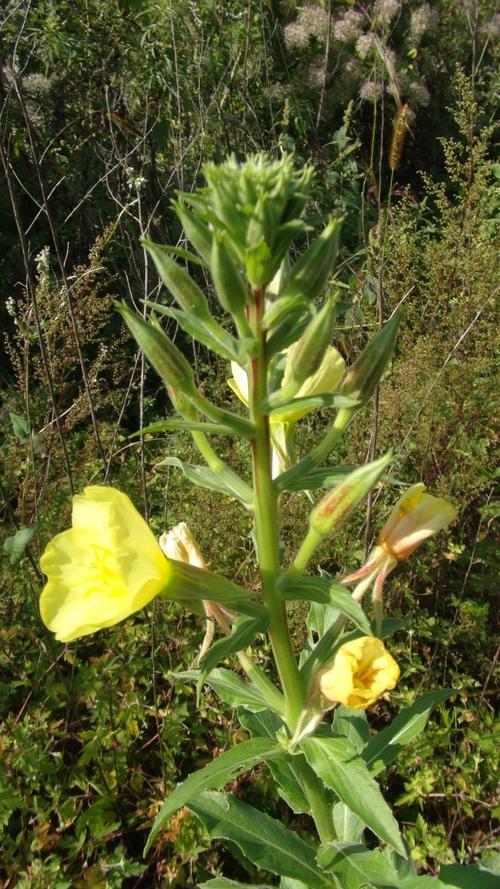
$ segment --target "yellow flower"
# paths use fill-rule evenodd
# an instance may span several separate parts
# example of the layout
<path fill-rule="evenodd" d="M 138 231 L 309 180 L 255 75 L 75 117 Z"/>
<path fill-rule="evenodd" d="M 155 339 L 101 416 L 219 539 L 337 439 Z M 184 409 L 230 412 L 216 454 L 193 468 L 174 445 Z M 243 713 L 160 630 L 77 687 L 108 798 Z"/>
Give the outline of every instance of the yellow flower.
<path fill-rule="evenodd" d="M 395 505 L 378 538 L 378 545 L 372 550 L 365 565 L 356 572 L 344 578 L 342 582 L 347 584 L 359 581 L 352 595 L 358 602 L 373 583 L 373 597 L 376 602 L 381 601 L 383 582 L 400 560 L 407 558 L 419 545 L 429 537 L 448 526 L 457 516 L 456 509 L 444 500 L 425 493 L 425 484 L 419 483 L 410 487 Z"/>
<path fill-rule="evenodd" d="M 144 606 L 169 586 L 172 569 L 149 527 L 125 494 L 110 487 L 90 486 L 73 498 L 72 528 L 59 534 L 49 542 L 41 559 L 41 569 L 47 576 L 47 582 L 41 594 L 40 607 L 42 619 L 59 641 L 66 642 L 116 624 Z"/>
<path fill-rule="evenodd" d="M 319 677 L 319 686 L 322 696 L 331 703 L 340 703 L 354 709 L 367 709 L 386 691 L 394 688 L 400 676 L 400 671 L 396 662 L 388 652 L 380 639 L 368 635 L 347 643 L 339 648 L 332 663 L 324 668 Z"/>

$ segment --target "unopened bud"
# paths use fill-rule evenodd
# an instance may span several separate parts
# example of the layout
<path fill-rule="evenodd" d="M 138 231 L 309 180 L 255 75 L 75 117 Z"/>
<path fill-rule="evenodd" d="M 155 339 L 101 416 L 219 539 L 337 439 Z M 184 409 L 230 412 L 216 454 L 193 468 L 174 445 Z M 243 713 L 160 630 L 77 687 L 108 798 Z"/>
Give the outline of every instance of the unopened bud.
<path fill-rule="evenodd" d="M 285 296 L 299 295 L 312 300 L 319 296 L 328 280 L 338 253 L 341 226 L 343 220 L 338 217 L 332 218 L 321 234 L 316 238 L 308 249 L 291 269 L 287 288 Z"/>
<path fill-rule="evenodd" d="M 239 270 L 233 257 L 227 248 L 222 237 L 216 235 L 213 241 L 211 257 L 211 271 L 219 301 L 227 311 L 236 316 L 240 317 L 249 299 L 249 291 L 247 283 Z"/>
<path fill-rule="evenodd" d="M 186 393 L 196 393 L 196 387 L 193 372 L 190 364 L 177 347 L 170 340 L 160 327 L 146 321 L 124 304 L 116 304 L 117 309 L 124 319 L 129 329 L 150 363 L 165 383 L 175 387 Z"/>
<path fill-rule="evenodd" d="M 325 538 L 330 536 L 342 526 L 352 512 L 369 493 L 380 478 L 392 459 L 390 451 L 387 455 L 358 469 L 354 470 L 347 478 L 325 495 L 314 508 L 310 516 L 310 527 L 319 537 Z"/>
<path fill-rule="evenodd" d="M 176 411 L 188 420 L 197 421 L 198 419 L 198 413 L 196 409 L 185 395 L 180 390 L 176 389 L 169 385 L 167 385 L 168 394 Z"/>
<path fill-rule="evenodd" d="M 365 347 L 363 351 L 347 374 L 340 390 L 341 394 L 361 403 L 365 403 L 371 398 L 394 351 L 398 330 L 402 315 L 398 312 L 389 320 L 383 328 Z"/>
<path fill-rule="evenodd" d="M 207 300 L 201 289 L 192 279 L 185 269 L 172 259 L 168 250 L 162 245 L 156 244 L 148 240 L 143 240 L 144 246 L 152 257 L 158 272 L 164 284 L 172 293 L 179 305 L 186 311 L 194 313 L 201 319 L 208 318 L 210 314 Z"/>
<path fill-rule="evenodd" d="M 327 299 L 327 301 L 310 322 L 299 341 L 292 348 L 287 359 L 287 373 L 294 382 L 301 384 L 317 371 L 321 365 L 326 351 L 331 342 L 335 312 L 335 298 Z"/>

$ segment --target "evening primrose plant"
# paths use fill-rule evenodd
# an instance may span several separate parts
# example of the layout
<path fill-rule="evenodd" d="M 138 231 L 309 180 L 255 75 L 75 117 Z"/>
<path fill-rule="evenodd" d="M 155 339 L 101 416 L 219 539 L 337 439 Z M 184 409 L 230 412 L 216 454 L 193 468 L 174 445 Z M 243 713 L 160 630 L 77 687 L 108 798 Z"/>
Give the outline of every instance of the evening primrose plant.
<path fill-rule="evenodd" d="M 389 572 L 421 542 L 454 519 L 454 508 L 414 486 L 398 502 L 365 566 L 341 581 L 308 572 L 318 548 L 331 538 L 384 479 L 393 458 L 390 453 L 351 471 L 329 461 L 354 416 L 367 405 L 392 358 L 400 319 L 396 313 L 369 342 L 349 369 L 331 341 L 343 315 L 335 275 L 342 220 L 334 214 L 318 235 L 304 217 L 314 172 L 307 166 L 296 172 L 290 156 L 274 161 L 257 154 L 240 165 L 234 158 L 204 167 L 206 186 L 192 194 L 180 194 L 174 207 L 196 254 L 144 241 L 170 297 L 150 306 L 149 321 L 125 305 L 117 306 L 146 357 L 166 385 L 176 414 L 153 428 L 189 430 L 204 462 L 199 467 L 174 461 L 191 481 L 237 500 L 252 517 L 260 590 L 246 589 L 208 569 L 205 556 L 184 521 L 156 539 L 127 496 L 111 487 L 90 486 L 73 499 L 72 527 L 49 542 L 40 564 L 47 577 L 40 604 L 42 618 L 60 641 L 67 642 L 115 624 L 157 598 L 180 603 L 206 621 L 197 668 L 176 674 L 176 681 L 196 681 L 199 695 L 206 684 L 237 710 L 247 736 L 172 790 L 154 821 L 145 851 L 158 841 L 176 810 L 185 806 L 201 819 L 211 837 L 229 840 L 257 867 L 279 879 L 282 889 L 378 886 L 416 887 L 448 885 L 445 867 L 440 878 L 418 877 L 396 821 L 375 779 L 425 726 L 431 708 L 452 693 L 446 689 L 425 693 L 378 734 L 370 732 L 369 709 L 398 683 L 400 669 L 389 651 L 391 635 L 399 624 L 383 615 L 381 587 Z M 189 335 L 227 361 L 232 387 L 244 405 L 245 415 L 217 406 L 198 390 L 190 363 L 161 328 L 161 317 L 173 318 Z M 264 762 L 285 802 L 307 828 L 297 832 L 223 789 L 239 775 Z M 286 553 L 281 538 L 281 514 L 285 493 L 312 500 L 308 527 L 297 553 Z M 307 413 L 326 407 L 336 410 L 332 425 L 310 451 L 298 458 L 295 438 L 297 425 Z M 252 478 L 243 478 L 220 458 L 216 445 L 218 435 L 239 438 L 247 445 L 252 459 Z M 287 616 L 287 602 L 310 602 L 307 646 L 299 653 L 292 647 Z M 220 307 L 231 316 L 231 324 L 222 324 L 212 313 L 206 295 L 185 269 L 186 260 L 209 272 Z M 263 671 L 251 649 L 264 633 L 269 639 L 276 669 Z M 290 262 L 291 243 L 307 234 L 310 242 L 298 260 Z M 244 885 L 217 876 L 202 885 L 214 889 Z M 362 594 L 373 584 L 375 607 L 362 607 Z M 359 581 L 352 595 L 346 584 Z"/>

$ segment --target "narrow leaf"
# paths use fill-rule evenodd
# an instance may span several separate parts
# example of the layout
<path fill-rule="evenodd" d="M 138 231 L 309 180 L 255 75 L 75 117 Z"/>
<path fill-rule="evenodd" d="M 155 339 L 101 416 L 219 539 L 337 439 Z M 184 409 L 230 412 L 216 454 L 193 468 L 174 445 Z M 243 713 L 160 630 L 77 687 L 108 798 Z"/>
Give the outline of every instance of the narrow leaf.
<path fill-rule="evenodd" d="M 274 889 L 268 884 L 253 884 L 243 883 L 223 877 L 217 877 L 206 882 L 198 884 L 199 889 Z"/>
<path fill-rule="evenodd" d="M 394 887 L 399 885 L 397 872 L 383 856 L 379 850 L 368 850 L 365 845 L 346 842 L 334 842 L 318 854 L 318 862 L 324 869 L 334 873 L 343 889 L 359 889 L 367 884 L 379 886 L 387 886 Z"/>
<path fill-rule="evenodd" d="M 232 707 L 244 707 L 252 713 L 256 713 L 263 710 L 267 710 L 268 704 L 258 689 L 241 679 L 232 671 L 222 668 L 215 668 L 204 681 L 220 697 L 223 702 Z M 201 674 L 200 669 L 173 673 L 175 679 L 197 683 Z"/>
<path fill-rule="evenodd" d="M 357 709 L 351 709 L 344 705 L 340 705 L 335 710 L 333 728 L 334 734 L 344 736 L 352 745 L 357 753 L 360 753 L 369 741 L 370 737 L 369 729 L 365 711 Z"/>
<path fill-rule="evenodd" d="M 161 250 L 168 254 L 172 254 L 188 261 L 194 264 L 201 266 L 205 268 L 209 268 L 209 264 L 200 257 L 185 249 L 171 245 L 160 244 L 162 245 L 152 245 L 158 248 L 161 247 Z M 146 239 L 143 243 L 147 246 L 150 243 Z"/>
<path fill-rule="evenodd" d="M 327 467 L 315 467 L 311 469 L 300 478 L 292 480 L 283 484 L 278 476 L 275 483 L 279 490 L 287 490 L 297 492 L 304 490 L 308 490 L 313 491 L 325 487 L 331 487 L 342 481 L 353 471 L 354 467 L 350 466 L 344 466 L 340 467 L 332 466 Z"/>
<path fill-rule="evenodd" d="M 341 737 L 311 737 L 304 740 L 301 746 L 309 763 L 319 777 L 354 813 L 366 823 L 370 830 L 404 857 L 406 854 L 397 823 L 377 784 L 370 775 L 364 761 L 346 739 Z"/>
<path fill-rule="evenodd" d="M 454 864 L 452 865 L 443 865 L 440 869 L 438 886 L 450 889 L 498 889 L 500 882 L 499 876 L 491 871 L 477 865 L 463 866 Z"/>
<path fill-rule="evenodd" d="M 368 767 L 371 775 L 376 776 L 394 761 L 404 746 L 412 741 L 424 729 L 432 709 L 435 705 L 448 698 L 456 692 L 452 689 L 440 689 L 425 694 L 411 706 L 401 711 L 388 727 L 384 729 L 372 738 L 362 752 L 362 756 Z"/>
<path fill-rule="evenodd" d="M 268 767 L 278 787 L 278 792 L 295 814 L 310 813 L 310 806 L 303 791 L 299 774 L 299 755 L 270 761 Z M 249 713 L 244 710 L 239 710 L 240 723 L 251 733 L 252 737 L 264 737 L 274 739 L 283 724 L 279 717 L 273 712 L 269 710 L 258 713 Z"/>
<path fill-rule="evenodd" d="M 168 465 L 181 469 L 186 478 L 194 484 L 238 499 L 249 509 L 251 505 L 249 501 L 244 495 L 247 487 L 242 480 L 241 487 L 237 486 L 231 474 L 228 474 L 222 471 L 217 475 L 209 468 L 202 465 L 188 464 L 176 457 L 171 456 L 166 458 L 157 465 L 160 466 Z"/>
<path fill-rule="evenodd" d="M 230 635 L 224 637 L 217 640 L 211 647 L 201 662 L 202 674 L 199 681 L 203 682 L 205 678 L 218 662 L 228 656 L 249 646 L 254 640 L 257 634 L 265 632 L 269 622 L 269 620 L 243 618 L 239 618 L 234 624 Z"/>
<path fill-rule="evenodd" d="M 332 810 L 334 828 L 336 836 L 339 842 L 362 843 L 364 830 L 366 825 L 358 816 L 353 813 L 345 803 L 339 801 L 333 807 L 333 812 Z"/>
<path fill-rule="evenodd" d="M 316 852 L 315 848 L 279 822 L 227 793 L 208 791 L 201 794 L 189 803 L 188 808 L 196 814 L 204 823 L 211 837 L 215 839 L 224 838 L 234 842 L 249 859 L 258 866 L 284 876 L 296 878 L 316 888 L 328 886 L 332 887 L 332 881 L 325 877 L 316 864 Z"/>
<path fill-rule="evenodd" d="M 234 429 L 223 424 L 209 422 L 184 420 L 180 418 L 175 418 L 168 420 L 164 420 L 156 422 L 145 427 L 129 436 L 131 439 L 141 435 L 154 434 L 158 432 L 174 430 L 183 430 L 193 432 L 200 432 L 213 435 L 235 435 Z"/>
<path fill-rule="evenodd" d="M 185 805 L 199 793 L 208 789 L 214 790 L 224 786 L 239 774 L 250 770 L 261 761 L 278 755 L 283 756 L 283 748 L 274 740 L 257 738 L 242 742 L 227 750 L 203 768 L 193 773 L 168 796 L 162 808 L 157 815 L 147 841 L 144 852 L 146 854 L 159 832 L 165 827 L 173 813 Z"/>
<path fill-rule="evenodd" d="M 209 329 L 206 323 L 200 320 L 191 314 L 181 309 L 176 309 L 148 300 L 141 300 L 144 304 L 153 309 L 158 314 L 173 318 L 192 338 L 197 340 L 210 349 L 229 361 L 237 359 L 237 341 L 214 321 Z"/>
<path fill-rule="evenodd" d="M 295 398 L 291 400 L 283 402 L 278 402 L 276 398 L 271 403 L 264 403 L 263 408 L 271 416 L 300 412 L 305 410 L 309 411 L 323 407 L 346 408 L 353 408 L 358 406 L 359 402 L 346 397 L 346 396 L 334 393 L 326 393 L 322 394 Z"/>
<path fill-rule="evenodd" d="M 353 599 L 351 593 L 342 585 L 333 583 L 326 578 L 305 576 L 282 584 L 280 588 L 280 595 L 287 600 L 303 600 L 331 606 L 346 617 L 359 629 L 366 635 L 372 635 L 371 626 L 360 604 Z"/>

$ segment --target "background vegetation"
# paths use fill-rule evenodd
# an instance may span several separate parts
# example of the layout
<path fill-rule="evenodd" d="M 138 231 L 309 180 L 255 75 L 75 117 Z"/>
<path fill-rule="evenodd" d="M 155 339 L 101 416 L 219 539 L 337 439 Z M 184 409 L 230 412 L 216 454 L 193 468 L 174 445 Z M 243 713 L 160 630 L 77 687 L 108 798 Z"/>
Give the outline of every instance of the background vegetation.
<path fill-rule="evenodd" d="M 419 741 L 388 775 L 387 790 L 416 860 L 432 874 L 437 862 L 485 860 L 496 852 L 495 674 L 498 660 L 494 627 L 495 398 L 498 387 L 494 361 L 498 239 L 499 169 L 493 153 L 499 18 L 490 0 L 338 2 L 159 0 L 6 0 L 1 15 L 0 311 L 6 352 L 1 370 L 3 555 L 0 577 L 0 879 L 5 888 L 190 886 L 221 867 L 221 852 L 210 846 L 194 817 L 178 814 L 146 863 L 142 845 L 163 796 L 181 777 L 239 738 L 233 712 L 207 691 L 197 709 L 193 687 L 171 682 L 170 672 L 193 663 L 203 630 L 192 617 L 158 604 L 119 627 L 63 648 L 49 637 L 38 618 L 39 554 L 49 537 L 69 523 L 71 493 L 92 482 L 111 482 L 131 495 L 158 533 L 182 519 L 190 523 L 212 567 L 251 585 L 256 582 L 247 516 L 212 492 L 190 486 L 180 473 L 160 464 L 167 453 L 196 461 L 188 437 L 177 432 L 137 442 L 129 434 L 171 411 L 167 397 L 135 351 L 112 307 L 117 296 L 135 303 L 159 291 L 156 277 L 139 244 L 141 233 L 174 244 L 183 236 L 168 206 L 177 189 L 188 190 L 201 182 L 202 164 L 234 152 L 294 150 L 298 163 L 310 158 L 318 171 L 311 218 L 318 222 L 335 207 L 345 210 L 344 245 L 338 277 L 350 308 L 337 344 L 349 362 L 369 334 L 402 302 L 406 310 L 397 357 L 370 415 L 359 417 L 339 462 L 354 463 L 393 445 L 397 458 L 392 475 L 404 483 L 421 480 L 457 505 L 461 516 L 447 537 L 432 542 L 395 576 L 391 586 L 391 613 L 407 621 L 394 646 L 404 674 L 397 691 L 371 715 L 379 724 L 421 690 L 444 684 L 458 689 L 451 705 L 443 705 Z M 385 491 L 319 556 L 328 571 L 354 570 L 397 493 Z M 205 351 L 171 329 L 195 365 L 200 386 L 231 403 L 227 367 L 208 365 Z M 267 810 L 289 818 L 263 773 L 241 778 L 236 791 L 247 799 L 263 796 Z M 305 524 L 307 505 L 297 494 L 288 500 L 284 533 L 291 551 Z M 234 852 L 223 869 L 252 883 L 252 868 Z M 303 447 L 328 419 L 311 415 L 302 422 Z M 222 438 L 225 457 L 247 471 L 248 457 Z M 303 612 L 293 614 L 297 644 L 305 631 Z M 400 138 L 390 148 L 394 125 Z"/>

